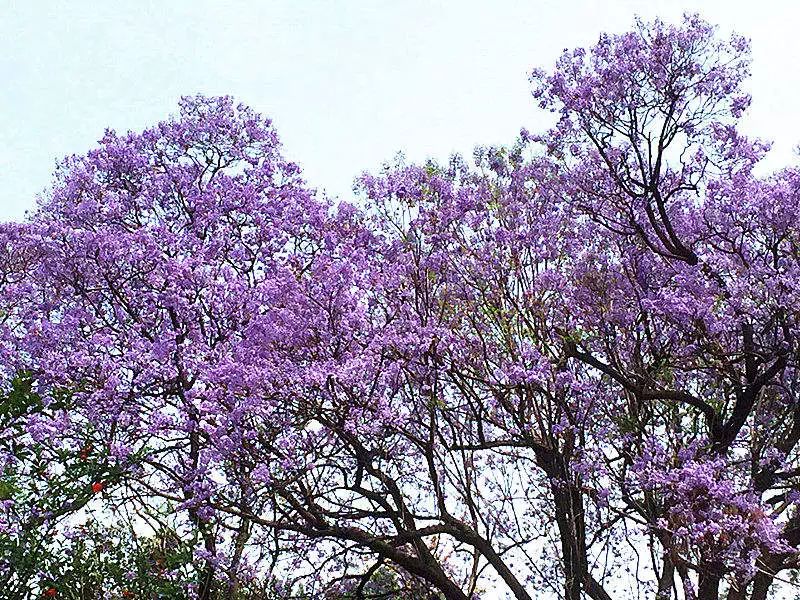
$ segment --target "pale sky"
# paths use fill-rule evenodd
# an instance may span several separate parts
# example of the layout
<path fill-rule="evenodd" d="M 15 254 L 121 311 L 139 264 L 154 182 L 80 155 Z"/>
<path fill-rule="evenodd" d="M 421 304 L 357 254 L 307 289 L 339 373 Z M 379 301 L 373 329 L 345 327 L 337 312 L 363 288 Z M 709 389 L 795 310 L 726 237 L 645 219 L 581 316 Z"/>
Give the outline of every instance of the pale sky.
<path fill-rule="evenodd" d="M 454 150 L 469 155 L 476 144 L 511 143 L 523 125 L 534 132 L 547 122 L 530 98 L 527 73 L 536 66 L 549 67 L 564 48 L 595 43 L 600 32 L 629 30 L 635 14 L 675 21 L 685 11 L 696 11 L 727 33 L 734 30 L 752 38 L 754 65 L 750 89 L 755 99 L 745 127 L 748 132 L 776 142 L 769 165 L 777 167 L 797 160 L 792 150 L 800 141 L 800 120 L 797 115 L 800 92 L 800 3 L 795 1 L 639 0 L 611 1 L 571 0 L 454 0 L 446 1 L 396 0 L 312 0 L 105 2 L 38 0 L 0 0 L 0 220 L 19 219 L 33 206 L 36 194 L 48 185 L 56 158 L 90 149 L 108 126 L 119 131 L 140 130 L 175 112 L 179 95 L 228 94 L 273 118 L 288 157 L 301 165 L 309 184 L 339 198 L 349 197 L 353 178 L 363 170 L 374 170 L 401 150 L 411 160 L 444 159 Z"/>

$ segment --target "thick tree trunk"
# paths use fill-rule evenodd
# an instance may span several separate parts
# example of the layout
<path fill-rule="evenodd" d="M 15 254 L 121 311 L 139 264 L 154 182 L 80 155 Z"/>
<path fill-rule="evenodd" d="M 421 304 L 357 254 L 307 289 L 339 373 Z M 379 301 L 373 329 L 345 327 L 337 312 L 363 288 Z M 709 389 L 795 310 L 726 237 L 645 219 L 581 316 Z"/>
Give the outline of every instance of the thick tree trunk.
<path fill-rule="evenodd" d="M 712 571 L 700 574 L 698 589 L 698 600 L 719 600 L 719 591 L 721 580 L 720 576 Z"/>
<path fill-rule="evenodd" d="M 745 584 L 739 583 L 735 586 L 732 584 L 728 592 L 726 600 L 746 600 L 746 593 L 747 585 Z"/>
<path fill-rule="evenodd" d="M 771 586 L 773 582 L 773 578 L 767 574 L 763 573 L 758 573 L 754 579 L 750 600 L 767 600 L 768 594 Z"/>
<path fill-rule="evenodd" d="M 599 582 L 592 578 L 588 570 L 585 522 L 582 492 L 572 483 L 568 467 L 563 456 L 552 450 L 540 447 L 536 449 L 537 462 L 549 477 L 556 522 L 559 531 L 565 580 L 564 585 L 564 600 L 581 600 L 583 591 L 594 600 L 612 600 Z"/>
<path fill-rule="evenodd" d="M 565 600 L 581 600 L 581 592 L 588 570 L 586 561 L 585 530 L 582 496 L 572 485 L 562 481 L 554 481 L 553 486 L 553 491 L 556 519 L 560 537 L 565 576 Z"/>
<path fill-rule="evenodd" d="M 674 565 L 666 552 L 664 553 L 662 570 L 658 584 L 658 590 L 656 596 L 656 600 L 671 600 L 673 595 L 674 577 L 675 570 Z"/>

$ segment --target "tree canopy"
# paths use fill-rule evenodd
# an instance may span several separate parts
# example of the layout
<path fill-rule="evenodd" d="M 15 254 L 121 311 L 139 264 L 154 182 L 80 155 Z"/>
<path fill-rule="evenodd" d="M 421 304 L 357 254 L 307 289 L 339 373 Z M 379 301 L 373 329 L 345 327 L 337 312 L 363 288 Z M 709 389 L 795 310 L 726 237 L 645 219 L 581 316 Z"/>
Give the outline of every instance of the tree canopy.
<path fill-rule="evenodd" d="M 61 589 L 55 568 L 42 560 L 25 576 L 19 565 L 32 551 L 23 539 L 33 528 L 74 544 L 77 519 L 93 507 L 127 523 L 128 536 L 155 535 L 125 554 L 129 573 L 174 537 L 171 569 L 158 564 L 158 577 L 196 598 L 407 598 L 461 600 L 507 598 L 759 600 L 794 585 L 800 541 L 800 381 L 800 172 L 794 165 L 766 176 L 753 171 L 769 145 L 741 134 L 738 123 L 748 104 L 749 43 L 738 35 L 725 39 L 699 17 L 688 14 L 681 23 L 638 22 L 630 33 L 602 36 L 592 48 L 565 51 L 552 70 L 531 73 L 533 98 L 555 117 L 550 131 L 522 133 L 510 146 L 476 149 L 473 164 L 457 156 L 446 163 L 393 163 L 358 178 L 353 202 L 328 200 L 303 181 L 298 166 L 284 158 L 271 121 L 227 97 L 185 97 L 175 116 L 139 133 L 107 132 L 93 151 L 64 159 L 28 221 L 0 225 L 0 372 L 7 397 L 0 405 L 0 545 L 16 548 L 0 561 L 0 580 L 40 595 Z M 153 593 L 155 579 L 135 591 L 110 574 L 103 581 L 122 597 Z"/>

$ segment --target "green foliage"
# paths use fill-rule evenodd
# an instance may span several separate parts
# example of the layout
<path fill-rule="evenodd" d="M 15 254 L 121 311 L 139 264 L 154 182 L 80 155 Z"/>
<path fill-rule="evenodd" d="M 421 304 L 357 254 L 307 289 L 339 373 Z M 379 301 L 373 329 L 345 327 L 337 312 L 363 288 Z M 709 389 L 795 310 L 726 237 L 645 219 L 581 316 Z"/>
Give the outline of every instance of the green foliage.
<path fill-rule="evenodd" d="M 376 571 L 365 585 L 361 588 L 360 593 L 353 592 L 346 592 L 337 596 L 343 600 L 441 600 L 445 597 L 438 592 L 431 591 L 425 584 L 418 580 L 409 579 L 408 576 L 402 576 L 395 570 L 387 566 L 383 566 Z M 330 600 L 335 597 L 331 596 Z"/>
<path fill-rule="evenodd" d="M 71 397 L 68 393 L 59 394 L 47 406 L 34 391 L 31 378 L 23 374 L 12 381 L 10 391 L 0 401 L 0 425 L 7 434 L 0 438 L 0 451 L 15 458 L 0 471 L 0 501 L 4 502 L 0 523 L 0 599 L 19 600 L 48 597 L 84 600 L 107 598 L 134 598 L 185 599 L 188 584 L 198 580 L 198 569 L 193 563 L 191 536 L 186 540 L 167 526 L 148 536 L 138 535 L 132 522 L 107 523 L 95 518 L 93 507 L 106 505 L 105 491 L 121 481 L 125 474 L 122 468 L 110 459 L 104 445 L 87 426 L 76 433 L 85 442 L 79 452 L 46 438 L 38 442 L 21 443 L 26 433 L 25 420 L 33 415 L 48 420 L 58 411 L 69 408 Z M 92 482 L 103 482 L 101 491 L 92 490 Z M 133 464 L 142 457 L 133 456 Z"/>

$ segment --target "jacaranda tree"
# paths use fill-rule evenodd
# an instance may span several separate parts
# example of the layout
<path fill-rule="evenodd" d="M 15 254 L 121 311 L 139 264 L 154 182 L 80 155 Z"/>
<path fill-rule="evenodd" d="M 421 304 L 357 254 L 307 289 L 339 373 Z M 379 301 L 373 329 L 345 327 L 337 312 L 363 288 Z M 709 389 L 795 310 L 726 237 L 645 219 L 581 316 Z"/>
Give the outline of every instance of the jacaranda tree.
<path fill-rule="evenodd" d="M 358 179 L 353 204 L 323 199 L 301 179 L 298 167 L 283 158 L 271 122 L 228 98 L 185 97 L 176 116 L 140 133 L 106 133 L 95 151 L 65 159 L 29 221 L 0 228 L 0 368 L 8 390 L 0 429 L 3 517 L 0 543 L 18 538 L 30 523 L 62 537 L 93 507 L 112 521 L 123 513 L 135 535 L 166 536 L 195 559 L 158 576 L 183 582 L 182 593 L 198 598 L 552 598 L 766 599 L 771 592 L 792 593 L 800 543 L 800 380 L 800 170 L 794 167 L 763 177 L 753 172 L 769 145 L 743 136 L 737 124 L 748 105 L 749 42 L 736 36 L 724 41 L 701 18 L 687 15 L 681 24 L 641 23 L 624 35 L 603 35 L 594 47 L 565 52 L 552 70 L 532 73 L 533 97 L 554 116 L 552 129 L 535 135 L 525 131 L 511 147 L 477 149 L 473 166 L 456 156 L 446 164 L 393 164 Z M 57 592 L 57 576 L 39 569 L 36 594 Z M 54 491 L 45 503 L 33 492 L 46 488 Z"/>

